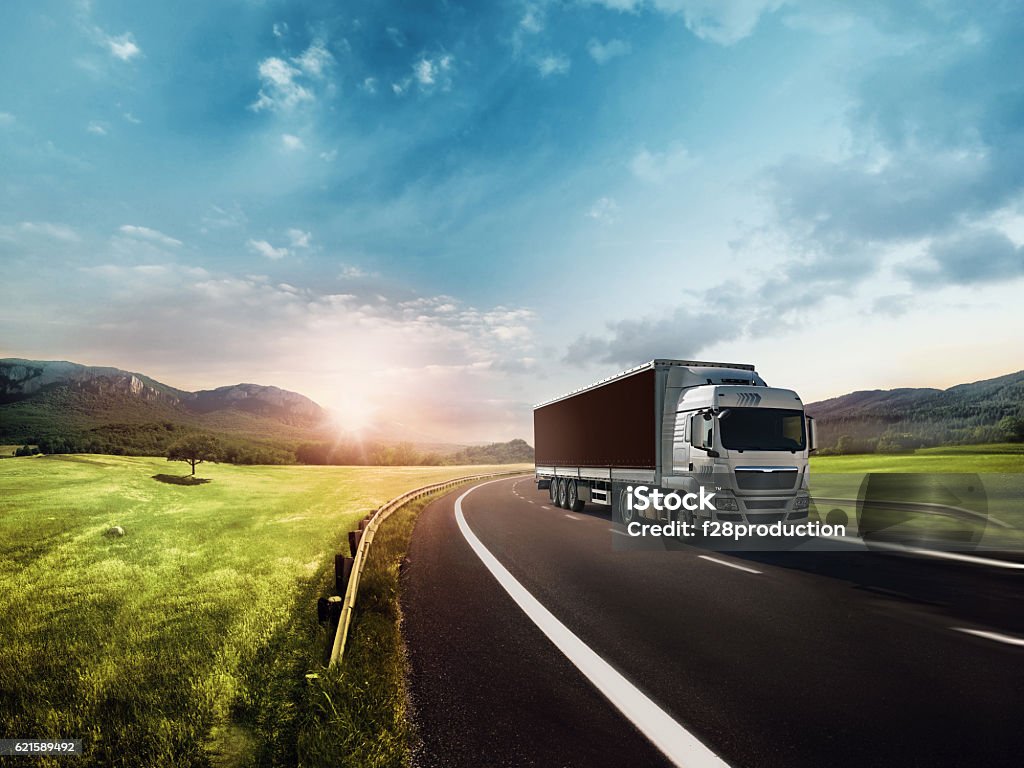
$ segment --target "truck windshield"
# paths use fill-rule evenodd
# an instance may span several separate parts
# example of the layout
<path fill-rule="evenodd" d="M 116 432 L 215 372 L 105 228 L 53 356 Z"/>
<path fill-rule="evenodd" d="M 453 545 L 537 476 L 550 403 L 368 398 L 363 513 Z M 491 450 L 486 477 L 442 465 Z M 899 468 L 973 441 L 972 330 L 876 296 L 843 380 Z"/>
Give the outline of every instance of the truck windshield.
<path fill-rule="evenodd" d="M 776 450 L 799 451 L 804 449 L 806 444 L 803 412 L 799 410 L 764 408 L 729 408 L 720 415 L 721 442 L 724 448 L 732 450 Z"/>

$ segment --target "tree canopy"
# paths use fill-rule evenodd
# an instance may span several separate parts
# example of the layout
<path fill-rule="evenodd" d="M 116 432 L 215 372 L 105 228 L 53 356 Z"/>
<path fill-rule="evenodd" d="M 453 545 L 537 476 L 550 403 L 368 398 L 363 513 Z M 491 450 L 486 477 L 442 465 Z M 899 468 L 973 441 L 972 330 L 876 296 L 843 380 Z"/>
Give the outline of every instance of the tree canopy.
<path fill-rule="evenodd" d="M 168 449 L 166 458 L 170 461 L 183 461 L 191 465 L 191 474 L 195 476 L 195 467 L 204 461 L 217 462 L 222 458 L 223 448 L 216 437 L 208 434 L 195 433 L 186 436 L 175 442 Z"/>

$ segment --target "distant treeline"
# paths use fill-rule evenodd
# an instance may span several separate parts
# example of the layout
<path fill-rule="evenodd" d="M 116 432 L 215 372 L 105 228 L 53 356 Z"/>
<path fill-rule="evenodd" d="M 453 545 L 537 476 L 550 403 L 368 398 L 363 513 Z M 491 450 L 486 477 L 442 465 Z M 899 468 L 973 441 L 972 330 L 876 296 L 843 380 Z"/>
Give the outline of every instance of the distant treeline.
<path fill-rule="evenodd" d="M 497 443 L 485 446 L 473 446 L 451 454 L 440 454 L 436 452 L 420 452 L 412 443 L 384 444 L 380 443 L 350 442 L 331 443 L 323 442 L 302 444 L 296 450 L 296 456 L 299 462 L 307 464 L 332 465 L 360 465 L 393 466 L 529 463 L 533 461 L 533 448 L 521 438 L 504 443 Z"/>
<path fill-rule="evenodd" d="M 906 453 L 915 449 L 951 445 L 965 445 L 1024 441 L 1024 417 L 1006 416 L 995 423 L 956 427 L 932 422 L 917 422 L 901 419 L 890 422 L 880 419 L 857 418 L 818 420 L 820 455 L 871 453 Z"/>
<path fill-rule="evenodd" d="M 134 424 L 110 424 L 79 432 L 39 434 L 19 441 L 25 444 L 22 455 L 30 453 L 28 446 L 35 446 L 38 453 L 56 454 L 92 453 L 113 455 L 164 456 L 171 445 L 183 437 L 196 431 L 194 428 L 169 422 Z M 224 462 L 236 464 L 290 464 L 296 461 L 294 449 L 288 445 L 224 435 L 219 435 Z"/>
<path fill-rule="evenodd" d="M 485 446 L 473 446 L 452 454 L 421 451 L 410 443 L 310 442 L 300 444 L 243 438 L 217 433 L 220 460 L 232 464 L 321 464 L 394 466 L 521 463 L 533 462 L 533 449 L 522 439 Z M 154 423 L 110 424 L 86 430 L 63 433 L 47 432 L 16 440 L 23 446 L 17 450 L 17 455 L 90 453 L 116 455 L 165 456 L 170 446 L 186 436 L 197 432 L 195 428 L 170 422 Z"/>

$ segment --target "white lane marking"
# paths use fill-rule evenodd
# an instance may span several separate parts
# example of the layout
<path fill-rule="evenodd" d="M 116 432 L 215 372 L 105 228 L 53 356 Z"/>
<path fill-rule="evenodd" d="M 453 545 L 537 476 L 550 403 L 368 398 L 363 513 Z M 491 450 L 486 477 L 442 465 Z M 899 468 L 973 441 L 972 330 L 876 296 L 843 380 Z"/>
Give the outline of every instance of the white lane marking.
<path fill-rule="evenodd" d="M 1020 638 L 995 632 L 959 627 L 951 627 L 952 630 L 991 640 L 1011 645 L 1024 647 L 1024 638 Z"/>
<path fill-rule="evenodd" d="M 501 586 L 532 621 L 602 694 L 676 766 L 718 768 L 728 765 L 657 705 L 566 627 L 525 588 L 512 575 L 482 543 L 468 526 L 462 510 L 462 500 L 487 482 L 464 491 L 455 503 L 455 517 L 460 530 L 467 542 Z"/>
<path fill-rule="evenodd" d="M 629 535 L 625 532 L 621 530 L 614 528 L 608 528 L 608 530 L 615 534 L 626 536 L 628 536 Z"/>
<path fill-rule="evenodd" d="M 762 572 L 754 569 L 743 566 L 727 561 L 704 555 L 698 555 L 699 558 L 742 571 L 754 574 L 762 574 Z"/>
<path fill-rule="evenodd" d="M 551 510 L 553 508 L 547 505 L 542 505 L 542 508 L 547 510 Z"/>
<path fill-rule="evenodd" d="M 573 520 L 579 520 L 582 519 L 574 515 L 567 513 L 565 513 L 565 517 L 566 517 Z"/>
<path fill-rule="evenodd" d="M 869 549 L 876 548 L 902 552 L 930 557 L 1014 570 L 1024 570 L 1024 563 L 1015 562 L 958 553 L 933 550 L 907 546 L 889 542 L 872 542 L 868 544 L 859 538 L 834 536 L 818 536 L 820 538 L 854 544 L 858 544 Z"/>

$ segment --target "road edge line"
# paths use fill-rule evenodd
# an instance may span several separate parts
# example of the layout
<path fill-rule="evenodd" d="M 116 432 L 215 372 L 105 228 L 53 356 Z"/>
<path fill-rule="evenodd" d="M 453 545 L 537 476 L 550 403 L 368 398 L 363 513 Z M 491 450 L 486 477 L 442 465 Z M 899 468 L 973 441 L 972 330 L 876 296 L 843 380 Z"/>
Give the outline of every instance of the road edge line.
<path fill-rule="evenodd" d="M 729 765 L 663 710 L 563 624 L 528 591 L 497 559 L 483 544 L 468 525 L 462 510 L 462 501 L 474 490 L 501 480 L 494 480 L 468 488 L 455 502 L 455 518 L 461 533 L 476 555 L 518 606 L 555 646 L 626 719 L 630 721 L 646 738 L 674 764 L 680 768 L 719 768 Z"/>

